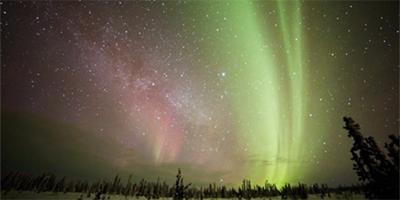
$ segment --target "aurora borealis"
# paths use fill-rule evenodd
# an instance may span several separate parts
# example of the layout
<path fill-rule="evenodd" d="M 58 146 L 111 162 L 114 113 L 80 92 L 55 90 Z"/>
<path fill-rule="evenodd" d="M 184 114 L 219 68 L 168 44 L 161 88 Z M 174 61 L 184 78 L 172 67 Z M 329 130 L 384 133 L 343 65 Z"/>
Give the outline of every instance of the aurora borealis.
<path fill-rule="evenodd" d="M 39 164 L 32 164 L 36 170 L 49 170 L 74 176 L 85 176 L 76 171 L 87 172 L 88 177 L 99 177 L 106 167 L 110 173 L 133 173 L 136 177 L 171 178 L 179 166 L 194 183 L 216 182 L 235 185 L 245 178 L 261 184 L 267 180 L 279 185 L 289 182 L 325 182 L 331 184 L 352 184 L 357 180 L 352 169 L 349 152 L 351 142 L 342 128 L 342 116 L 351 116 L 361 124 L 363 133 L 376 137 L 378 142 L 383 142 L 389 134 L 398 133 L 399 87 L 399 38 L 398 2 L 256 1 L 119 1 L 5 2 L 1 3 L 2 51 L 2 119 L 18 114 L 19 122 L 2 121 L 2 148 L 11 149 L 18 141 L 23 145 L 24 137 L 12 143 L 4 139 L 4 134 L 12 135 L 27 120 L 52 134 L 51 138 L 63 138 L 49 141 L 39 128 L 23 136 L 41 141 L 39 149 L 51 144 L 51 149 L 64 148 L 68 149 L 88 137 L 90 146 L 78 145 L 76 157 L 58 156 L 57 162 L 51 160 L 51 151 L 39 151 L 37 159 Z M 2 149 L 2 157 L 9 159 L 2 162 L 2 169 L 27 168 L 26 150 L 8 151 Z M 98 159 L 107 166 L 95 165 L 87 167 L 85 156 Z M 80 131 L 64 138 L 60 132 L 66 131 L 61 126 Z"/>

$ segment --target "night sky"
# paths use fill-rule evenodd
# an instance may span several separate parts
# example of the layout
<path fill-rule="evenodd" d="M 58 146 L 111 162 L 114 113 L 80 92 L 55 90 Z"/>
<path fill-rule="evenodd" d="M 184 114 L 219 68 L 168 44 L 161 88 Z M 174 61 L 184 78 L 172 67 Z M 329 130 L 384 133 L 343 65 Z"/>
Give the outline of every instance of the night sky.
<path fill-rule="evenodd" d="M 356 183 L 357 179 L 350 159 L 351 140 L 343 128 L 342 116 L 351 116 L 361 125 L 363 134 L 373 136 L 382 145 L 388 134 L 399 134 L 399 1 L 342 2 L 336 1 L 202 1 L 108 1 L 57 2 L 9 1 L 1 2 L 1 62 L 2 166 L 3 170 L 51 171 L 59 174 L 87 178 L 99 178 L 118 173 L 132 173 L 137 177 L 173 179 L 178 167 L 182 168 L 186 180 L 196 183 L 215 182 L 226 184 L 239 184 L 244 177 L 263 184 L 265 180 L 279 184 L 287 182 L 326 183 L 333 185 Z"/>

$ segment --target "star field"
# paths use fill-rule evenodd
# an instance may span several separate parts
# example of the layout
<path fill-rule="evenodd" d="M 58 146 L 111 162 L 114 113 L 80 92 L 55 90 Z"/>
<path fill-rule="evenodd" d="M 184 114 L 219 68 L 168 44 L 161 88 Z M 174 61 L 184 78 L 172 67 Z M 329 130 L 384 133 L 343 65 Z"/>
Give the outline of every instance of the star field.
<path fill-rule="evenodd" d="M 165 177 L 175 173 L 177 166 L 187 170 L 187 176 L 195 182 L 213 181 L 235 184 L 245 177 L 262 184 L 266 179 L 279 185 L 288 182 L 325 182 L 331 184 L 349 184 L 357 181 L 352 169 L 349 152 L 351 142 L 342 128 L 342 116 L 351 116 L 360 123 L 364 134 L 371 135 L 383 144 L 389 134 L 398 133 L 399 87 L 399 37 L 398 2 L 374 2 L 264 1 L 254 2 L 244 1 L 107 1 L 46 2 L 10 1 L 1 3 L 2 65 L 2 113 L 27 113 L 78 128 L 87 137 L 100 138 L 118 146 L 107 156 L 101 155 L 117 172 L 133 170 L 136 176 Z M 147 169 L 155 169 L 158 173 L 148 173 Z M 67 168 L 75 168 L 73 162 Z"/>

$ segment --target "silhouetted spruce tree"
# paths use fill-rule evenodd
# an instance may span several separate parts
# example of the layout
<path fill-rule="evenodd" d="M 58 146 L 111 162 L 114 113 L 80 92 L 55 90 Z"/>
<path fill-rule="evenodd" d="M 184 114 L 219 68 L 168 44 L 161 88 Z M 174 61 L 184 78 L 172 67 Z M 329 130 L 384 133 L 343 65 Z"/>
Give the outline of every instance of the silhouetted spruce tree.
<path fill-rule="evenodd" d="M 398 199 L 399 197 L 399 143 L 399 135 L 389 135 L 391 142 L 384 145 L 388 152 L 387 155 L 381 151 L 373 137 L 364 138 L 360 131 L 360 126 L 352 118 L 344 117 L 345 126 L 344 127 L 348 132 L 349 137 L 353 138 L 353 147 L 351 148 L 352 160 L 354 161 L 353 168 L 357 173 L 359 180 L 365 183 L 365 194 L 367 198 L 382 199 Z"/>
<path fill-rule="evenodd" d="M 180 168 L 179 170 L 178 168 L 178 173 L 176 177 L 175 190 L 175 192 L 173 196 L 173 199 L 177 200 L 181 200 L 185 198 L 185 190 L 186 190 L 190 187 L 191 183 L 187 184 L 189 185 L 184 186 L 183 181 L 183 179 Z"/>

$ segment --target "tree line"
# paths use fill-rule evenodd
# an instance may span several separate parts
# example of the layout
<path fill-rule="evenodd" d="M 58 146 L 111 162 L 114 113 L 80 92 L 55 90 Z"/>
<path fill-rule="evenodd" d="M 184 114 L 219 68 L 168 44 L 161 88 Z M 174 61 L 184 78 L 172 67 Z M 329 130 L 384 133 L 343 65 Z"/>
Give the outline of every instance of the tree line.
<path fill-rule="evenodd" d="M 267 182 L 263 185 L 252 185 L 250 180 L 243 180 L 239 187 L 228 187 L 214 183 L 201 187 L 190 186 L 191 184 L 184 184 L 182 175 L 179 169 L 175 185 L 171 185 L 157 179 L 157 181 L 147 181 L 143 178 L 138 182 L 132 182 L 132 176 L 130 175 L 127 181 L 123 183 L 118 175 L 111 181 L 103 180 L 92 182 L 84 180 L 67 180 L 66 177 L 57 177 L 56 175 L 46 173 L 39 175 L 33 175 L 17 171 L 9 173 L 2 178 L 1 185 L 2 195 L 6 196 L 11 191 L 31 191 L 39 193 L 45 192 L 62 193 L 68 193 L 70 192 L 81 193 L 88 198 L 98 199 L 110 195 L 122 195 L 128 197 L 145 197 L 149 199 L 167 198 L 182 199 L 194 198 L 198 199 L 209 198 L 233 198 L 246 199 L 279 196 L 285 199 L 288 198 L 297 198 L 306 199 L 309 194 L 319 194 L 322 198 L 330 197 L 331 193 L 338 193 L 347 192 L 361 194 L 362 185 L 355 185 L 348 187 L 329 188 L 326 184 L 319 185 L 319 184 L 308 185 L 301 183 L 294 185 L 287 184 L 280 188 L 275 185 Z"/>

